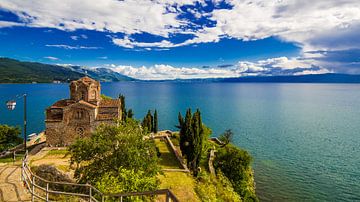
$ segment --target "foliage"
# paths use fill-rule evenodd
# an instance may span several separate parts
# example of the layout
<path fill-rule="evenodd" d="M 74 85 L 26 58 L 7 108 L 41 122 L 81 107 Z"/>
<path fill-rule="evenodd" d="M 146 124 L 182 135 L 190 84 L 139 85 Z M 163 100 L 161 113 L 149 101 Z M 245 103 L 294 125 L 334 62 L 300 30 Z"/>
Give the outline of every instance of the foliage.
<path fill-rule="evenodd" d="M 126 105 L 125 100 L 125 96 L 121 94 L 120 93 L 119 97 L 121 105 L 122 116 L 121 120 L 126 121 L 127 115 Z"/>
<path fill-rule="evenodd" d="M 112 178 L 120 180 L 124 179 L 124 176 L 120 176 L 119 169 L 126 170 L 136 173 L 142 173 L 142 178 L 148 177 L 150 178 L 156 176 L 159 171 L 158 160 L 154 142 L 150 140 L 146 141 L 143 140 L 144 134 L 137 121 L 129 119 L 126 123 L 120 121 L 117 126 L 105 125 L 100 125 L 91 137 L 79 139 L 68 148 L 71 155 L 71 164 L 76 164 L 75 177 L 81 183 L 90 182 L 88 183 L 100 185 L 107 182 L 107 179 Z M 130 181 L 130 178 L 127 182 L 128 187 L 135 185 L 138 181 Z M 151 180 L 152 186 L 150 187 L 157 187 L 158 183 L 154 183 Z M 111 190 L 117 192 L 122 190 Z"/>
<path fill-rule="evenodd" d="M 156 109 L 153 116 L 151 112 L 149 109 L 146 115 L 143 119 L 142 123 L 142 127 L 148 131 L 148 132 L 152 132 L 157 133 L 158 131 L 158 122 L 157 115 L 157 111 Z"/>
<path fill-rule="evenodd" d="M 0 125 L 0 151 L 3 151 L 10 148 L 22 143 L 23 139 L 18 135 L 21 133 L 21 129 L 18 127 L 13 127 L 6 125 Z"/>
<path fill-rule="evenodd" d="M 159 132 L 158 131 L 158 118 L 157 111 L 156 109 L 154 113 L 153 126 L 153 130 L 151 130 L 155 133 Z"/>
<path fill-rule="evenodd" d="M 221 170 L 225 176 L 229 179 L 233 186 L 235 191 L 246 201 L 256 201 L 258 200 L 255 194 L 253 187 L 252 180 L 251 181 L 252 176 L 250 164 L 252 160 L 252 158 L 248 152 L 244 150 L 238 148 L 230 144 L 225 147 L 219 148 L 219 149 L 216 155 L 214 163 L 214 167 Z"/>
<path fill-rule="evenodd" d="M 129 109 L 127 113 L 127 117 L 128 119 L 132 119 L 134 115 L 134 113 L 132 109 Z"/>
<path fill-rule="evenodd" d="M 187 160 L 187 164 L 188 168 L 192 171 L 195 176 L 198 174 L 198 169 L 201 157 L 203 144 L 205 135 L 204 134 L 203 126 L 200 112 L 198 109 L 192 116 L 191 109 L 188 109 L 186 113 L 185 120 L 182 117 L 180 113 L 179 114 L 180 141 L 180 148 L 182 152 L 183 156 L 185 156 Z"/>
<path fill-rule="evenodd" d="M 216 177 L 214 176 L 209 175 L 205 172 L 201 172 L 198 178 L 198 182 L 195 188 L 195 190 L 201 201 L 225 201 L 223 202 L 232 201 L 241 201 L 241 198 L 234 190 L 231 183 L 221 172 L 216 172 L 218 173 Z"/>
<path fill-rule="evenodd" d="M 106 100 L 112 100 L 112 97 L 105 95 L 106 94 L 102 94 L 100 95 L 101 99 Z"/>
<path fill-rule="evenodd" d="M 230 143 L 231 142 L 232 142 L 233 137 L 233 133 L 231 129 L 227 129 L 223 134 L 221 134 L 219 138 L 224 144 L 223 146 L 224 146 Z"/>
<path fill-rule="evenodd" d="M 43 82 L 52 82 L 56 80 L 64 82 L 68 82 L 70 80 L 75 80 L 80 78 L 86 75 L 81 73 L 75 72 L 69 68 L 53 65 L 29 62 L 23 62 L 7 58 L 0 58 L 0 83 L 20 83 Z"/>
<path fill-rule="evenodd" d="M 119 193 L 136 192 L 140 192 L 152 190 L 156 190 L 160 182 L 159 181 L 156 176 L 149 176 L 143 171 L 138 171 L 120 168 L 118 169 L 118 175 L 114 176 L 113 174 L 109 173 L 104 174 L 100 180 L 96 183 L 96 187 L 103 193 Z M 113 200 L 116 201 L 116 199 Z"/>

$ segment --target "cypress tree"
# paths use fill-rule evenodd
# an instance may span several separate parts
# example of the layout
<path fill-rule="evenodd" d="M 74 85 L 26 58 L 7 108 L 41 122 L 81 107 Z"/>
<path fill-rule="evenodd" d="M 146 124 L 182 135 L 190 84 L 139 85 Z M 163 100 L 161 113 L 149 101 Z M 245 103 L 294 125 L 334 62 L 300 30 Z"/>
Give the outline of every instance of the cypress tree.
<path fill-rule="evenodd" d="M 133 118 L 134 114 L 132 110 L 133 109 L 129 109 L 127 113 L 127 117 L 131 119 Z"/>
<path fill-rule="evenodd" d="M 203 142 L 204 134 L 202 123 L 201 114 L 198 109 L 193 115 L 189 108 L 186 113 L 185 120 L 183 118 L 180 112 L 178 117 L 179 121 L 180 135 L 180 148 L 182 152 L 184 157 L 186 157 L 188 166 L 195 176 L 199 173 L 197 169 L 199 167 L 202 151 Z"/>
<path fill-rule="evenodd" d="M 154 115 L 153 128 L 153 132 L 156 133 L 158 132 L 158 123 L 157 110 L 155 110 Z"/>
<path fill-rule="evenodd" d="M 119 97 L 121 105 L 122 115 L 122 119 L 120 120 L 125 121 L 126 121 L 127 113 L 125 102 L 125 96 L 121 94 L 120 93 Z"/>
<path fill-rule="evenodd" d="M 192 143 L 191 138 L 192 133 L 191 128 L 191 120 L 192 118 L 191 109 L 188 109 L 186 113 L 185 119 L 185 123 L 184 128 L 185 126 L 184 137 L 184 153 L 186 157 L 188 160 L 189 162 L 190 151 L 191 146 L 190 144 Z"/>

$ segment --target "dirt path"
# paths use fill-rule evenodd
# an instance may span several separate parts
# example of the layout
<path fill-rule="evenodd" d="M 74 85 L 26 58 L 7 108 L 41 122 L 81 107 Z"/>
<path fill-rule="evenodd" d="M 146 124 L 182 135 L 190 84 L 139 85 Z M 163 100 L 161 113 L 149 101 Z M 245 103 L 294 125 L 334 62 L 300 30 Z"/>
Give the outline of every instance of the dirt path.
<path fill-rule="evenodd" d="M 31 200 L 31 196 L 26 190 L 22 183 L 20 178 L 21 174 L 21 168 L 20 166 L 12 165 L 0 165 L 0 201 L 12 202 L 23 201 L 29 201 Z"/>

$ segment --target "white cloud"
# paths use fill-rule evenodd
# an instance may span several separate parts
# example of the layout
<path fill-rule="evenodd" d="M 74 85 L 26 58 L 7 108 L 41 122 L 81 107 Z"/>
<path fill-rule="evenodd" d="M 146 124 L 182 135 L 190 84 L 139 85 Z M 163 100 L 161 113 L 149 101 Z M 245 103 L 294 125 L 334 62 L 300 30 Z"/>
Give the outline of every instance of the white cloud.
<path fill-rule="evenodd" d="M 101 47 L 96 47 L 86 46 L 82 46 L 76 45 L 78 46 L 73 46 L 62 44 L 48 44 L 44 46 L 49 47 L 53 47 L 67 49 L 71 50 L 86 49 L 101 49 Z"/>
<path fill-rule="evenodd" d="M 88 0 L 80 0 L 76 1 L 68 0 L 49 0 L 45 1 L 37 0 L 30 1 L 16 0 L 1 0 L 0 9 L 11 11 L 20 17 L 21 23 L 0 21 L 0 27 L 24 25 L 34 27 L 45 27 L 71 31 L 79 29 L 94 30 L 115 33 L 124 33 L 125 37 L 121 39 L 115 37 L 112 41 L 117 45 L 128 48 L 141 47 L 150 47 L 169 48 L 200 43 L 216 42 L 225 37 L 246 40 L 256 40 L 272 36 L 276 36 L 282 39 L 300 44 L 305 50 L 342 49 L 352 46 L 359 47 L 360 42 L 352 43 L 342 43 L 343 40 L 352 41 L 347 39 L 350 33 L 357 33 L 360 28 L 360 5 L 358 0 L 320 0 L 312 1 L 294 0 L 290 1 L 246 0 L 242 1 L 236 0 L 225 0 L 228 4 L 233 5 L 233 9 L 215 9 L 209 13 L 196 9 L 187 9 L 197 18 L 207 16 L 216 23 L 216 27 L 196 26 L 199 28 L 183 28 L 197 23 L 179 17 L 182 13 L 180 6 L 187 4 L 194 4 L 195 0 L 157 0 L 151 1 L 145 0 L 121 1 L 105 0 L 96 2 Z M 193 34 L 195 38 L 189 39 L 184 42 L 174 43 L 167 39 L 158 42 L 146 43 L 129 39 L 132 34 L 145 32 L 167 38 L 171 34 L 184 33 Z M 74 41 L 80 36 L 73 36 Z M 199 3 L 204 5 L 204 0 Z M 352 34 L 352 39 L 357 38 Z M 214 1 L 216 5 L 220 1 Z M 330 43 L 335 40 L 338 43 Z"/>
<path fill-rule="evenodd" d="M 0 28 L 5 27 L 21 26 L 25 25 L 22 23 L 13 22 L 7 21 L 1 21 L 0 19 Z"/>
<path fill-rule="evenodd" d="M 54 61 L 59 60 L 61 60 L 59 58 L 51 56 L 47 56 L 43 58 Z"/>
<path fill-rule="evenodd" d="M 87 39 L 88 38 L 87 35 L 83 34 L 79 35 L 81 36 L 71 36 L 69 37 L 73 40 L 77 40 L 82 38 L 83 39 Z"/>
<path fill-rule="evenodd" d="M 215 67 L 206 68 L 186 67 L 175 67 L 168 65 L 161 64 L 148 67 L 144 66 L 138 67 L 119 65 L 108 65 L 108 67 L 117 72 L 134 78 L 146 80 L 182 79 L 207 78 L 226 78 L 246 76 L 263 76 L 286 75 L 316 74 L 323 73 L 329 73 L 330 71 L 324 68 L 318 67 L 311 63 L 314 61 L 299 59 L 301 58 L 293 58 L 282 57 L 278 58 L 272 58 L 255 62 L 241 61 L 234 65 L 225 68 Z"/>
<path fill-rule="evenodd" d="M 192 3 L 195 1 L 165 1 L 161 0 L 155 1 L 142 0 L 126 1 L 105 0 L 96 2 L 87 0 L 77 0 L 79 1 L 65 0 L 61 1 L 55 0 L 49 0 L 45 1 L 37 0 L 32 1 L 12 0 L 4 0 L 0 2 L 0 8 L 16 13 L 24 23 L 25 21 L 27 26 L 38 27 L 44 27 L 55 28 L 63 30 L 71 30 L 82 29 L 102 31 L 107 31 L 115 33 L 119 33 L 131 34 L 145 32 L 167 37 L 169 33 L 172 33 L 182 25 L 187 23 L 178 19 L 176 13 L 168 12 L 167 8 L 175 4 L 180 5 L 186 3 Z"/>
<path fill-rule="evenodd" d="M 80 38 L 77 36 L 71 36 L 69 37 L 73 40 L 78 40 Z"/>

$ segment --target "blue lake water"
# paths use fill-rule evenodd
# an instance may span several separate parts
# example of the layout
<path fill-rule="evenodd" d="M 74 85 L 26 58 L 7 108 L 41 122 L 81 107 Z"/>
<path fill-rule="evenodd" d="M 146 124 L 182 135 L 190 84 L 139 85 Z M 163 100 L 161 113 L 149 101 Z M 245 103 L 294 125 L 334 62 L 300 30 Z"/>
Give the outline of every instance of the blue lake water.
<path fill-rule="evenodd" d="M 212 129 L 215 137 L 227 129 L 231 128 L 235 132 L 234 143 L 248 150 L 253 156 L 257 193 L 262 201 L 360 201 L 360 85 L 354 84 L 310 84 L 202 83 L 186 83 L 156 82 L 152 83 L 134 82 L 123 83 L 102 83 L 102 93 L 115 97 L 120 93 L 125 94 L 127 107 L 134 109 L 136 118 L 142 118 L 146 113 L 148 109 L 157 109 L 159 114 L 159 128 L 164 129 L 176 129 L 178 111 L 184 113 L 189 106 L 193 109 L 200 108 L 204 123 Z M 5 101 L 13 96 L 24 92 L 28 94 L 28 132 L 38 132 L 44 129 L 44 109 L 55 101 L 69 96 L 67 84 L 0 84 L 0 91 L 0 120 L 1 124 L 22 125 L 22 100 L 18 100 L 18 107 L 13 111 L 6 111 Z"/>

